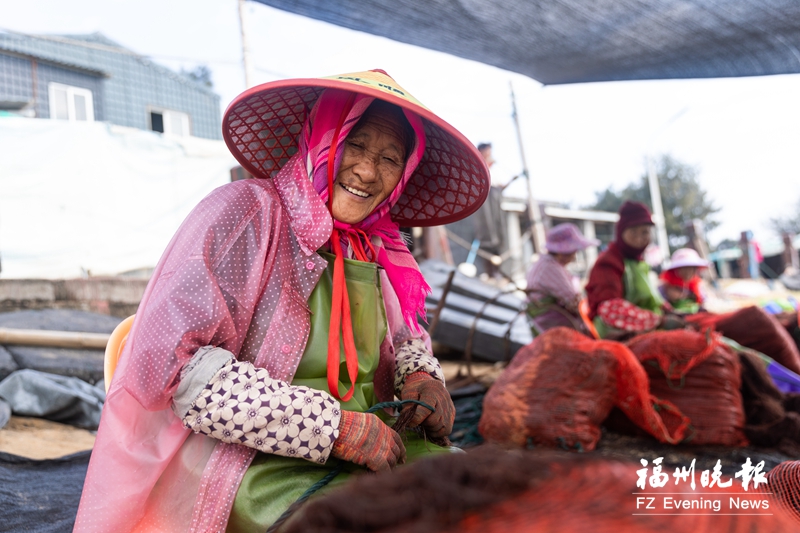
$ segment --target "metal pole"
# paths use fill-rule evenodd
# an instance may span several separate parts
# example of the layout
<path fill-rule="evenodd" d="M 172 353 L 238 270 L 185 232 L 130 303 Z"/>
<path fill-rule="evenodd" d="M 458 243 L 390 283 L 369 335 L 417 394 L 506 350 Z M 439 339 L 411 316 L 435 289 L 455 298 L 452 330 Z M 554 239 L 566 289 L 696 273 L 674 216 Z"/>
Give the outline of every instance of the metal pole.
<path fill-rule="evenodd" d="M 540 211 L 538 203 L 535 199 L 532 182 L 526 161 L 519 122 L 513 85 L 510 81 L 510 85 L 512 108 L 512 117 L 514 121 L 519 146 L 523 169 L 522 173 L 526 179 L 528 187 L 528 204 L 529 216 L 533 227 L 533 231 L 531 231 L 534 253 L 544 253 L 545 234 Z"/>
<path fill-rule="evenodd" d="M 252 69 L 252 64 L 250 57 L 248 41 L 246 35 L 245 12 L 245 8 L 246 0 L 238 0 L 238 9 L 240 26 L 242 50 L 242 60 L 244 71 L 246 88 L 251 88 L 254 84 L 254 77 Z"/>
<path fill-rule="evenodd" d="M 111 334 L 46 330 L 34 330 L 7 328 L 0 328 L 0 345 L 47 346 L 69 348 L 90 348 L 105 349 Z"/>
<path fill-rule="evenodd" d="M 653 218 L 656 226 L 657 240 L 658 246 L 662 253 L 661 262 L 663 265 L 670 256 L 668 241 L 668 236 L 666 231 L 665 220 L 655 164 L 652 157 L 648 157 L 648 179 L 651 201 L 653 209 Z"/>

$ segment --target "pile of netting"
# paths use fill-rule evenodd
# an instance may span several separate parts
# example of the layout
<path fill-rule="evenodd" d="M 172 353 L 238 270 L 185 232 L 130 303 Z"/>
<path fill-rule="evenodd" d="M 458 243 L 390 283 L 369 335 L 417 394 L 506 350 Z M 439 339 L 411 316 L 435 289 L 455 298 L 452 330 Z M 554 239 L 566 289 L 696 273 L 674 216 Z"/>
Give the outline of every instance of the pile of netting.
<path fill-rule="evenodd" d="M 773 501 L 777 501 L 780 508 L 792 516 L 800 523 L 800 461 L 787 461 L 778 465 L 768 472 L 766 476 L 768 483 L 768 489 L 773 495 Z"/>
<path fill-rule="evenodd" d="M 689 420 L 670 402 L 655 398 L 648 389 L 648 378 L 637 358 L 625 345 L 611 341 L 595 341 L 569 328 L 554 328 L 537 337 L 533 342 L 519 351 L 485 396 L 479 431 L 486 441 L 524 447 L 540 445 L 580 451 L 594 449 L 601 434 L 600 425 L 615 405 L 634 423 L 661 442 L 678 443 L 688 435 Z"/>
<path fill-rule="evenodd" d="M 702 332 L 686 330 L 649 332 L 635 337 L 626 344 L 643 365 L 648 376 L 650 393 L 675 405 L 691 422 L 691 429 L 683 442 L 701 445 L 710 444 L 730 446 L 747 446 L 747 440 L 742 430 L 745 425 L 745 415 L 740 387 L 741 383 L 739 355 L 721 342 L 720 335 L 709 330 Z"/>
<path fill-rule="evenodd" d="M 427 533 L 520 533 L 529 531 L 610 533 L 630 532 L 645 533 L 688 531 L 695 533 L 747 533 L 755 531 L 800 533 L 800 525 L 782 509 L 770 507 L 770 515 L 735 514 L 728 511 L 718 512 L 686 510 L 663 515 L 664 511 L 645 510 L 646 498 L 637 499 L 636 484 L 638 464 L 601 459 L 593 456 L 480 446 L 463 453 L 432 456 L 400 468 L 387 475 L 362 475 L 336 490 L 314 499 L 285 527 L 284 533 L 404 532 Z M 737 483 L 727 489 L 698 487 L 692 493 L 692 499 L 723 499 L 726 506 L 728 497 L 719 493 L 742 493 L 741 485 Z M 770 497 L 754 493 L 751 498 Z M 675 491 L 671 485 L 660 490 Z"/>
<path fill-rule="evenodd" d="M 800 456 L 800 393 L 783 393 L 775 384 L 768 370 L 770 363 L 765 362 L 763 356 L 749 350 L 739 350 L 739 358 L 742 369 L 741 376 L 742 383 L 741 390 L 745 412 L 746 424 L 744 428 L 744 434 L 752 444 L 773 447 L 790 456 Z"/>
<path fill-rule="evenodd" d="M 800 374 L 800 352 L 791 334 L 774 316 L 770 315 L 756 305 L 733 312 L 719 315 L 706 313 L 689 316 L 688 320 L 693 323 L 700 329 L 711 327 L 726 337 L 732 339 L 742 345 L 767 355 L 794 373 Z"/>

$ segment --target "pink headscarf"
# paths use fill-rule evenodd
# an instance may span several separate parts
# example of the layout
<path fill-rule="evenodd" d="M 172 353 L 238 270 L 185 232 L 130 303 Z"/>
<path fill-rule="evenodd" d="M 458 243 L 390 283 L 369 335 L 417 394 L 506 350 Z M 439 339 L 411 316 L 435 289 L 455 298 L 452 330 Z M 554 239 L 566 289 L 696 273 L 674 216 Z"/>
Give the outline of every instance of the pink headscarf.
<path fill-rule="evenodd" d="M 403 109 L 403 113 L 415 132 L 415 137 L 411 153 L 407 155 L 404 171 L 400 181 L 392 193 L 370 214 L 362 221 L 353 225 L 334 220 L 334 227 L 344 235 L 354 230 L 363 231 L 372 242 L 376 236 L 382 243 L 373 259 L 384 268 L 400 302 L 404 320 L 413 331 L 418 331 L 417 315 L 426 318 L 425 299 L 431 290 L 421 273 L 416 262 L 403 241 L 398 224 L 391 220 L 389 212 L 402 194 L 405 187 L 422 158 L 425 151 L 426 139 L 422 120 L 415 114 Z M 343 157 L 344 145 L 343 141 L 373 101 L 373 97 L 335 89 L 326 89 L 316 102 L 304 127 L 299 144 L 299 149 L 314 187 L 324 202 L 328 203 L 328 168 L 329 152 L 336 129 L 343 114 L 347 113 L 341 125 L 334 162 L 334 177 L 337 173 Z M 348 241 L 344 238 L 341 243 L 347 247 Z"/>

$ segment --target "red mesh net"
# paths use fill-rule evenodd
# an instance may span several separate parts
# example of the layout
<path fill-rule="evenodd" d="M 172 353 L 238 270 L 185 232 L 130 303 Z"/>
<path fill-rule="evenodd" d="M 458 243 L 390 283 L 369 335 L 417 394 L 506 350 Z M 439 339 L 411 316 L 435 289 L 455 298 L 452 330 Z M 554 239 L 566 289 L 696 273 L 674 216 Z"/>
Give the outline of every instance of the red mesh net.
<path fill-rule="evenodd" d="M 732 313 L 717 315 L 706 313 L 690 316 L 689 320 L 702 328 L 712 327 L 723 335 L 734 340 L 742 345 L 758 351 L 772 358 L 780 364 L 796 373 L 800 373 L 800 352 L 787 330 L 772 316 L 759 307 L 752 306 Z"/>
<path fill-rule="evenodd" d="M 631 350 L 643 364 L 650 380 L 650 393 L 659 399 L 669 401 L 691 420 L 692 429 L 686 436 L 686 441 L 695 444 L 717 444 L 731 446 L 743 446 L 748 444 L 743 432 L 745 418 L 741 393 L 740 363 L 737 354 L 719 342 L 719 335 L 708 330 L 704 333 L 685 330 L 675 331 L 658 331 L 638 336 L 627 343 Z"/>
<path fill-rule="evenodd" d="M 787 461 L 778 465 L 768 472 L 766 476 L 768 483 L 767 490 L 773 494 L 772 500 L 777 502 L 780 507 L 791 515 L 800 523 L 800 461 Z"/>
<path fill-rule="evenodd" d="M 534 444 L 571 449 L 593 450 L 600 437 L 600 425 L 615 404 L 638 425 L 663 442 L 677 443 L 683 438 L 689 423 L 669 402 L 658 402 L 658 413 L 648 390 L 647 376 L 634 355 L 622 344 L 611 341 L 595 341 L 569 328 L 554 328 L 537 337 L 534 342 L 520 350 L 485 396 L 479 431 L 487 441 L 523 446 Z"/>
<path fill-rule="evenodd" d="M 425 226 L 440 225 L 459 220 L 473 213 L 482 203 L 488 193 L 485 167 L 477 151 L 459 140 L 445 129 L 423 117 L 427 141 L 427 147 L 423 158 L 391 212 L 392 218 L 402 226 Z M 308 114 L 324 88 L 304 86 L 300 87 L 286 87 L 263 91 L 234 102 L 227 112 L 223 126 L 223 135 L 230 150 L 243 167 L 256 177 L 273 177 L 297 151 L 298 137 Z"/>

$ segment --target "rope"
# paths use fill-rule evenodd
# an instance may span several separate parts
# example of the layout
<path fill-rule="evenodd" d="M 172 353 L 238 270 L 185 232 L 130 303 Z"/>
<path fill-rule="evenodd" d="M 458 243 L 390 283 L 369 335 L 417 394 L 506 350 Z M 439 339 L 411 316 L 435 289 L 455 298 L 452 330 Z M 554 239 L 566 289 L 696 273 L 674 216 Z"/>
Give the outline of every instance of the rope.
<path fill-rule="evenodd" d="M 274 533 L 278 531 L 281 526 L 308 498 L 328 484 L 342 472 L 344 468 L 344 462 L 339 464 L 321 479 L 309 487 L 296 501 L 292 503 L 282 515 L 268 528 L 266 533 Z M 415 404 L 435 412 L 435 409 L 426 403 L 416 400 L 404 400 L 398 401 L 380 402 L 367 409 L 366 413 L 373 413 L 383 409 L 394 409 L 399 410 L 408 404 Z"/>

